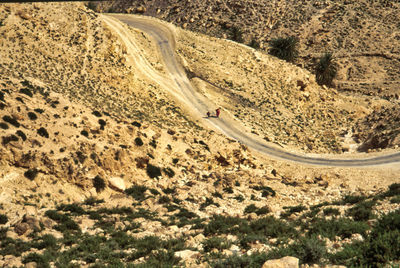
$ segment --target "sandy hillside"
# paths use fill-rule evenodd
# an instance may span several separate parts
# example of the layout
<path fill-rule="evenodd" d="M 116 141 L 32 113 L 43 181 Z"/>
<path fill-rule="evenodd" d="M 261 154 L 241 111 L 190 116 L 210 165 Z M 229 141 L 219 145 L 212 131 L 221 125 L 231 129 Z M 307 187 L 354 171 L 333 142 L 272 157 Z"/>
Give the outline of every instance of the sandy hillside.
<path fill-rule="evenodd" d="M 259 154 L 193 120 L 188 112 L 158 83 L 142 70 L 150 65 L 156 74 L 166 80 L 162 62 L 151 39 L 141 32 L 126 28 L 138 53 L 131 55 L 124 43 L 99 16 L 80 3 L 44 3 L 40 4 L 0 4 L 0 65 L 0 243 L 0 267 L 45 267 L 73 265 L 79 267 L 131 264 L 153 266 L 164 264 L 194 267 L 227 266 L 227 262 L 238 259 L 245 263 L 254 257 L 259 266 L 269 259 L 280 258 L 274 251 L 294 246 L 302 249 L 304 233 L 312 232 L 311 227 L 315 217 L 331 226 L 338 215 L 346 218 L 354 228 L 334 236 L 324 236 L 312 241 L 324 244 L 324 254 L 340 252 L 347 244 L 364 239 L 371 242 L 370 231 L 385 214 L 392 218 L 399 210 L 398 191 L 399 174 L 397 165 L 365 168 L 319 168 L 278 161 Z M 264 75 L 270 78 L 270 99 L 276 101 L 303 97 L 308 91 L 310 100 L 325 98 L 315 109 L 304 100 L 300 108 L 303 113 L 336 108 L 355 100 L 328 89 L 321 91 L 308 72 L 233 44 L 228 48 L 243 55 L 249 55 L 249 60 L 231 57 L 232 65 L 226 66 L 219 54 L 210 58 L 217 64 L 206 66 L 225 76 L 226 69 L 236 66 L 261 68 L 252 78 L 255 94 L 260 94 L 259 77 Z M 178 50 L 190 73 L 202 74 L 191 79 L 206 94 L 214 96 L 227 113 L 235 111 L 228 105 L 227 98 L 256 99 L 244 85 L 241 68 L 233 69 L 239 73 L 228 90 L 216 89 L 209 82 L 223 88 L 222 80 L 207 71 L 203 64 L 197 63 L 200 51 L 216 50 L 228 43 L 177 30 Z M 325 255 L 316 261 L 309 261 L 297 251 L 282 254 L 294 255 L 303 263 L 334 264 L 336 260 Z M 366 104 L 361 100 L 351 106 L 356 116 L 362 115 Z M 369 210 L 358 220 L 354 211 L 365 205 Z M 276 226 L 289 226 L 278 233 L 270 233 L 272 223 Z M 278 74 L 262 68 L 266 65 L 284 70 Z M 278 96 L 274 89 L 278 84 L 286 95 Z M 307 84 L 303 92 L 297 85 L 298 79 Z M 340 125 L 345 121 L 339 118 L 328 122 Z M 235 107 L 245 116 L 247 106 Z M 289 107 L 274 104 L 275 108 L 283 111 Z M 291 125 L 290 113 L 282 113 Z"/>

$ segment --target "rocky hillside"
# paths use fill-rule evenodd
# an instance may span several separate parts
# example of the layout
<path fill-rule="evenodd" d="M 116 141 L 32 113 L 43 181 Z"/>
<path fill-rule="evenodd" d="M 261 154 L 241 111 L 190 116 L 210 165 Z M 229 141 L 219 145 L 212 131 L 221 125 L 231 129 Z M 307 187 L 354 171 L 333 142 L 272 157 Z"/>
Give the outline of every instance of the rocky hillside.
<path fill-rule="evenodd" d="M 399 94 L 397 90 L 399 85 L 400 35 L 399 28 L 400 4 L 396 1 L 342 1 L 297 1 L 291 0 L 279 1 L 233 0 L 221 1 L 209 0 L 205 1 L 195 0 L 180 1 L 176 0 L 155 1 L 151 0 L 141 1 L 110 1 L 102 3 L 96 8 L 106 12 L 119 12 L 138 13 L 157 17 L 193 31 L 205 33 L 216 37 L 233 38 L 233 29 L 237 28 L 243 32 L 243 42 L 248 44 L 253 40 L 257 41 L 261 47 L 267 49 L 269 40 L 277 37 L 294 36 L 299 38 L 301 59 L 297 62 L 310 67 L 314 62 L 315 58 L 327 51 L 332 52 L 337 57 L 340 68 L 340 74 L 336 82 L 338 88 L 358 91 L 374 94 L 380 89 L 380 94 L 387 95 L 398 99 Z"/>
<path fill-rule="evenodd" d="M 143 33 L 127 28 L 138 53 L 132 56 L 124 42 L 110 29 L 100 16 L 79 3 L 36 3 L 32 4 L 0 4 L 1 31 L 0 48 L 0 260 L 1 267 L 63 267 L 124 266 L 153 267 L 163 265 L 193 267 L 262 266 L 265 262 L 282 257 L 305 265 L 320 264 L 365 265 L 398 262 L 398 246 L 399 171 L 390 166 L 362 169 L 309 167 L 270 159 L 196 122 L 156 83 L 149 79 L 140 67 L 132 64 L 132 57 L 144 57 L 163 76 L 163 67 L 153 42 Z M 194 37 L 200 49 L 211 41 L 200 41 L 201 36 L 183 32 L 179 36 L 181 53 L 193 53 L 186 62 L 188 70 L 196 70 L 206 78 L 207 73 L 192 61 L 199 53 L 186 38 Z M 375 248 L 384 248 L 385 255 L 379 255 Z M 304 71 L 296 69 L 299 76 L 306 77 Z M 337 93 L 330 90 L 318 96 Z M 288 73 L 290 65 L 283 65 Z"/>
<path fill-rule="evenodd" d="M 241 1 L 232 0 L 224 1 L 204 1 L 192 0 L 182 1 L 171 0 L 167 1 L 110 1 L 97 4 L 91 4 L 91 8 L 99 11 L 110 12 L 136 13 L 153 16 L 173 23 L 183 28 L 213 36 L 237 40 L 246 44 L 259 44 L 262 50 L 268 51 L 268 43 L 272 38 L 294 36 L 299 39 L 300 57 L 295 64 L 308 68 L 312 73 L 317 60 L 324 52 L 332 52 L 338 64 L 338 74 L 334 84 L 336 88 L 358 98 L 362 96 L 376 100 L 386 100 L 391 103 L 388 107 L 374 107 L 378 115 L 370 115 L 368 123 L 363 118 L 354 126 L 340 132 L 345 133 L 359 133 L 354 136 L 355 140 L 362 144 L 359 150 L 392 148 L 399 145 L 397 141 L 399 130 L 391 127 L 391 120 L 374 120 L 385 111 L 391 111 L 387 118 L 395 117 L 400 108 L 399 101 L 400 40 L 399 23 L 397 19 L 400 15 L 400 4 L 395 1 L 291 1 L 255 1 L 251 0 Z M 323 141 L 314 142 L 314 136 L 308 141 L 294 137 L 283 143 L 293 145 L 297 143 L 306 144 L 303 150 L 324 150 L 340 152 L 348 150 L 348 145 L 341 146 L 339 141 L 332 139 L 339 133 L 332 133 L 331 138 L 327 138 Z M 391 135 L 383 138 L 389 142 L 380 142 L 374 145 L 361 133 L 370 125 L 380 124 L 387 125 Z M 310 128 L 300 121 L 283 127 L 282 131 L 290 137 L 290 130 L 297 132 L 296 125 L 306 129 Z M 277 129 L 276 125 L 270 123 L 262 126 L 266 139 L 275 140 L 265 129 Z M 342 123 L 330 124 L 330 130 L 341 129 Z M 264 116 L 257 118 L 257 122 L 263 122 Z M 243 38 L 239 38 L 239 32 L 243 33 Z M 291 99 L 290 106 L 295 103 Z M 276 138 L 281 144 L 282 139 Z M 341 117 L 335 112 L 335 117 Z"/>

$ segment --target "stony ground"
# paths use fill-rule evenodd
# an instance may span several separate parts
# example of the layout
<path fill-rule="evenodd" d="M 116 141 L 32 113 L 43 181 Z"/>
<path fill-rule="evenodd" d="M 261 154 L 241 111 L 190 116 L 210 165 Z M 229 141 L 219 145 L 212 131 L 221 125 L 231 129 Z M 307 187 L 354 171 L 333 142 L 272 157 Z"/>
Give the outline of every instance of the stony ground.
<path fill-rule="evenodd" d="M 361 149 L 364 150 L 389 147 L 393 148 L 397 144 L 392 137 L 400 134 L 398 127 L 390 128 L 391 121 L 383 118 L 377 119 L 381 113 L 389 113 L 388 118 L 395 117 L 399 109 L 399 84 L 400 36 L 398 20 L 400 13 L 399 3 L 392 1 L 291 1 L 258 1 L 250 0 L 206 1 L 194 0 L 186 1 L 167 0 L 163 1 L 110 1 L 91 5 L 93 9 L 109 12 L 137 13 L 153 16 L 170 22 L 183 28 L 213 36 L 236 40 L 246 44 L 258 43 L 263 51 L 268 51 L 268 43 L 272 38 L 294 36 L 299 39 L 300 58 L 296 61 L 297 65 L 305 67 L 312 72 L 319 57 L 326 52 L 332 52 L 339 67 L 338 75 L 334 82 L 336 88 L 360 99 L 387 100 L 390 107 L 375 107 L 377 115 L 368 117 L 369 122 L 362 118 L 350 132 L 361 133 L 370 125 L 388 125 L 390 136 L 387 143 L 385 138 L 371 134 L 368 138 L 361 134 L 356 134 L 357 140 L 365 143 Z M 327 150 L 343 151 L 333 137 L 321 142 L 307 141 L 312 148 L 333 147 Z M 263 135 L 271 136 L 265 129 L 271 129 L 272 123 L 263 126 L 264 130 Z M 283 129 L 296 130 L 296 125 L 291 124 Z M 242 40 L 237 36 L 238 30 L 244 34 Z M 270 117 L 263 116 L 257 122 L 263 121 Z M 380 140 L 371 146 L 371 139 Z M 285 143 L 293 144 L 295 137 Z M 340 119 L 341 115 L 335 112 L 335 118 Z M 335 123 L 330 129 L 338 129 Z M 229 85 L 222 84 L 222 88 L 226 89 Z M 290 105 L 295 103 L 289 97 Z M 240 90 L 241 83 L 235 88 Z M 248 72 L 255 71 L 252 67 Z M 247 122 L 252 120 L 245 118 Z"/>
<path fill-rule="evenodd" d="M 335 53 L 340 60 L 341 74 L 337 81 L 341 88 L 345 89 L 371 91 L 383 90 L 390 95 L 398 87 L 399 53 L 399 46 L 400 36 L 398 20 L 400 9 L 399 3 L 395 1 L 324 1 L 263 1 L 247 0 L 243 1 L 233 0 L 221 1 L 209 0 L 205 1 L 195 0 L 179 1 L 175 0 L 151 1 L 109 1 L 101 4 L 96 8 L 108 12 L 119 12 L 138 13 L 155 16 L 196 32 L 200 32 L 217 37 L 232 38 L 232 28 L 239 28 L 244 34 L 243 39 L 246 44 L 250 43 L 252 39 L 257 40 L 262 48 L 267 48 L 270 39 L 283 36 L 297 36 L 300 40 L 302 57 L 305 65 L 311 64 L 317 55 L 329 51 Z"/>
<path fill-rule="evenodd" d="M 302 264 L 328 264 L 361 265 L 367 263 L 398 261 L 398 248 L 390 246 L 398 241 L 399 178 L 398 166 L 389 166 L 354 169 L 311 167 L 269 159 L 193 121 L 158 85 L 153 83 L 125 58 L 123 45 L 97 15 L 80 4 L 47 4 L 0 5 L 1 22 L 0 31 L 6 37 L 1 39 L 0 104 L 0 266 L 9 267 L 27 265 L 31 267 L 65 266 L 83 267 L 108 265 L 155 266 L 162 264 L 192 267 L 223 267 L 239 265 L 261 267 L 266 260 L 290 256 L 297 257 Z M 132 30 L 136 45 L 151 64 L 162 74 L 163 67 L 151 41 L 142 33 Z M 370 259 L 361 252 L 372 252 L 377 246 L 387 252 L 386 259 Z M 190 33 L 182 33 L 182 51 L 188 47 L 185 35 L 191 37 Z M 307 72 L 295 68 L 298 76 L 306 77 Z M 198 40 L 200 48 L 209 42 Z M 330 90 L 320 94 L 337 94 Z M 358 255 L 359 263 L 351 259 Z M 310 252 L 318 252 L 311 259 Z M 289 65 L 283 65 L 289 73 Z"/>

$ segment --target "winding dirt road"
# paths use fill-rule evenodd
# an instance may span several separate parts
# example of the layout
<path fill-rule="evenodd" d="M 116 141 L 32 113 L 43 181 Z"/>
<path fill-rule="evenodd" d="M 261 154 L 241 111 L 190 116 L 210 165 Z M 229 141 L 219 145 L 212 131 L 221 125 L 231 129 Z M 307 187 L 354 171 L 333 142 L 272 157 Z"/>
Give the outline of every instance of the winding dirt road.
<path fill-rule="evenodd" d="M 134 48 L 134 44 L 129 41 L 129 33 L 123 30 L 116 19 L 128 25 L 138 29 L 150 35 L 157 43 L 169 76 L 168 79 L 162 76 L 152 69 L 150 65 L 143 63 L 139 66 L 145 66 L 143 72 L 150 78 L 165 88 L 176 97 L 191 109 L 195 118 L 201 118 L 205 115 L 207 111 L 212 111 L 215 106 L 212 101 L 207 99 L 192 86 L 183 68 L 177 59 L 175 53 L 175 42 L 173 30 L 164 24 L 154 19 L 141 16 L 128 15 L 124 14 L 114 14 L 109 16 L 103 16 L 104 21 L 118 34 L 128 47 Z M 365 158 L 366 154 L 351 155 L 352 159 L 335 159 L 328 155 L 321 156 L 321 155 L 312 156 L 299 154 L 286 151 L 273 145 L 267 143 L 256 135 L 251 134 L 244 130 L 238 121 L 225 112 L 222 118 L 218 118 L 203 119 L 206 123 L 219 130 L 229 137 L 234 139 L 261 153 L 277 158 L 307 164 L 325 166 L 356 167 L 370 166 L 388 164 L 400 165 L 400 152 L 389 154 Z M 135 61 L 142 61 L 144 60 L 136 56 Z"/>

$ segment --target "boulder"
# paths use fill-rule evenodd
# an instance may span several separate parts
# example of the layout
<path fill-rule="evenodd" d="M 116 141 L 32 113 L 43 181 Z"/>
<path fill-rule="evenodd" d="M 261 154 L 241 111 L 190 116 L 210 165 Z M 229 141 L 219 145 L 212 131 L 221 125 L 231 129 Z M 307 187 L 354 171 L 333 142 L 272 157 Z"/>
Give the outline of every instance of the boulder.
<path fill-rule="evenodd" d="M 37 267 L 37 263 L 35 262 L 30 262 L 25 264 L 25 268 L 36 268 Z"/>
<path fill-rule="evenodd" d="M 119 177 L 112 177 L 108 179 L 109 187 L 117 191 L 124 192 L 126 188 L 126 187 L 125 183 L 123 179 Z"/>
<path fill-rule="evenodd" d="M 24 234 L 28 231 L 29 227 L 30 226 L 26 223 L 20 222 L 22 223 L 17 223 L 14 227 L 14 231 L 20 236 Z"/>
<path fill-rule="evenodd" d="M 299 266 L 299 259 L 294 257 L 287 256 L 280 259 L 269 260 L 264 263 L 262 267 L 263 268 L 298 268 Z"/>
<path fill-rule="evenodd" d="M 175 257 L 181 258 L 183 260 L 192 259 L 196 258 L 201 255 L 200 254 L 199 252 L 190 250 L 184 250 L 176 252 L 175 253 Z"/>

